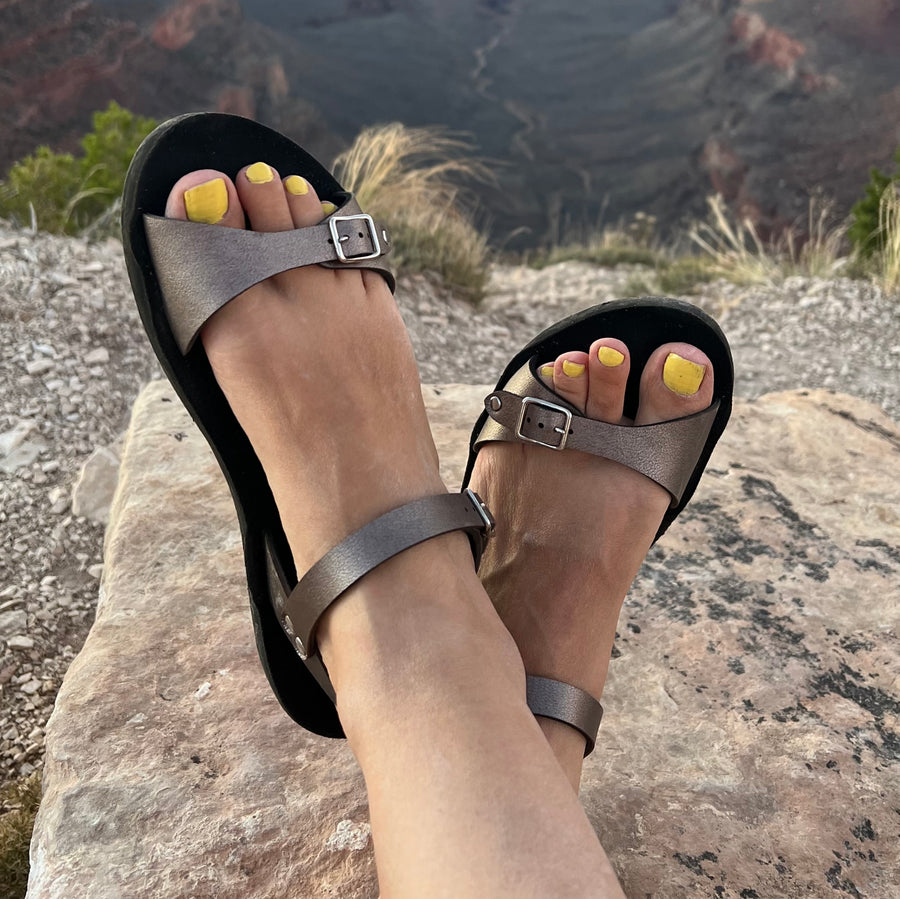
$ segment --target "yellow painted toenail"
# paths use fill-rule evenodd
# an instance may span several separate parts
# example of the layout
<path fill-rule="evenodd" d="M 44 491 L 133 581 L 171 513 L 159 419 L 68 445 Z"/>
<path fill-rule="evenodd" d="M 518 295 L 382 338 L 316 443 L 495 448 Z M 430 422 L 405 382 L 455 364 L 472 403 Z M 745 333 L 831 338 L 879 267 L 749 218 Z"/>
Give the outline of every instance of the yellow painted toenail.
<path fill-rule="evenodd" d="M 214 224 L 220 221 L 225 215 L 228 209 L 228 191 L 223 179 L 218 178 L 191 188 L 184 193 L 185 208 L 188 219 L 193 222 L 209 224 Z"/>
<path fill-rule="evenodd" d="M 246 178 L 253 184 L 260 184 L 272 182 L 274 176 L 271 168 L 265 162 L 258 162 L 246 168 Z"/>
<path fill-rule="evenodd" d="M 572 362 L 564 359 L 562 368 L 564 373 L 567 377 L 574 378 L 580 376 L 585 370 L 585 365 Z"/>
<path fill-rule="evenodd" d="M 337 208 L 335 204 L 329 201 L 325 201 L 321 203 L 323 213 L 326 215 L 330 215 L 335 212 Z"/>
<path fill-rule="evenodd" d="M 598 351 L 598 358 L 602 365 L 606 367 L 616 367 L 622 364 L 625 358 L 625 355 L 611 347 L 601 346 Z"/>
<path fill-rule="evenodd" d="M 670 353 L 666 359 L 663 372 L 663 382 L 671 390 L 680 396 L 689 396 L 695 394 L 701 386 L 706 370 L 706 366 L 683 358 L 674 353 Z"/>
<path fill-rule="evenodd" d="M 308 194 L 309 190 L 308 182 L 300 176 L 296 175 L 292 175 L 285 179 L 284 184 L 287 191 L 292 195 L 299 196 Z"/>
<path fill-rule="evenodd" d="M 540 370 L 540 374 L 544 377 L 548 378 L 552 378 L 554 376 L 555 368 L 555 364 L 547 364 L 542 366 Z"/>

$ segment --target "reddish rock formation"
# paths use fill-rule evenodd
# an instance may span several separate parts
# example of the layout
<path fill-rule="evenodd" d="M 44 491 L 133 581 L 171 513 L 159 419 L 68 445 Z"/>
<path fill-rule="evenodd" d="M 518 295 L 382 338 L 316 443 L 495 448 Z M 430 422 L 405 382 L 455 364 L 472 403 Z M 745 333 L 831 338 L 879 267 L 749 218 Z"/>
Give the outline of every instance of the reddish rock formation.
<path fill-rule="evenodd" d="M 737 12 L 732 22 L 731 31 L 733 39 L 741 43 L 747 55 L 752 61 L 771 66 L 785 73 L 793 74 L 798 60 L 805 55 L 806 49 L 802 43 L 791 38 L 781 30 L 768 25 L 760 15 L 753 13 Z"/>
<path fill-rule="evenodd" d="M 159 18 L 153 30 L 153 41 L 165 49 L 172 51 L 179 50 L 188 45 L 196 37 L 199 32 L 211 26 L 241 21 L 242 16 L 240 5 L 236 0 L 185 0 L 167 11 Z"/>
<path fill-rule="evenodd" d="M 256 23 L 243 23 L 238 0 L 179 0 L 155 20 L 139 21 L 83 0 L 0 0 L 0 177 L 14 161 L 32 152 L 41 143 L 59 150 L 75 151 L 80 136 L 90 129 L 91 114 L 114 100 L 137 113 L 161 119 L 193 109 L 214 109 L 254 117 L 261 114 L 285 130 L 308 135 L 314 149 L 335 153 L 339 142 L 326 130 L 317 111 L 310 104 L 291 98 L 289 82 L 270 36 Z M 205 51 L 210 42 L 221 47 L 229 62 L 224 65 Z M 224 81 L 223 68 L 231 75 Z"/>

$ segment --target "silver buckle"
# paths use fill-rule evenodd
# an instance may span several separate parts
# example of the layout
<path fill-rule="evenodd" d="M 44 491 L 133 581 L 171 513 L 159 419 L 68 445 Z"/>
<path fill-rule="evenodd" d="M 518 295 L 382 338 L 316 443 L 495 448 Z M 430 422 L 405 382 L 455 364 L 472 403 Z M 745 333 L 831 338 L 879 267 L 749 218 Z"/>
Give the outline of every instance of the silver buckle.
<path fill-rule="evenodd" d="M 332 216 L 328 221 L 334 247 L 339 261 L 349 263 L 375 259 L 381 255 L 382 249 L 378 238 L 374 221 L 369 214 L 361 214 L 346 216 Z M 337 229 L 337 222 L 365 222 L 374 251 L 370 254 L 364 255 L 348 256 L 344 253 L 342 242 L 349 239 L 349 235 L 342 238 Z"/>
<path fill-rule="evenodd" d="M 515 433 L 521 440 L 556 450 L 564 450 L 566 445 L 573 415 L 571 411 L 563 407 L 541 399 L 532 397 L 523 397 L 518 422 Z M 558 444 L 551 443 L 529 437 L 522 432 L 522 427 L 525 421 L 527 410 L 529 405 L 537 406 L 565 416 L 565 423 L 563 427 L 553 427 L 553 432 L 560 434 L 561 438 Z"/>
<path fill-rule="evenodd" d="M 485 542 L 494 535 L 495 527 L 495 520 L 487 508 L 483 500 L 470 488 L 466 488 L 464 492 L 471 502 L 484 523 L 485 529 Z"/>

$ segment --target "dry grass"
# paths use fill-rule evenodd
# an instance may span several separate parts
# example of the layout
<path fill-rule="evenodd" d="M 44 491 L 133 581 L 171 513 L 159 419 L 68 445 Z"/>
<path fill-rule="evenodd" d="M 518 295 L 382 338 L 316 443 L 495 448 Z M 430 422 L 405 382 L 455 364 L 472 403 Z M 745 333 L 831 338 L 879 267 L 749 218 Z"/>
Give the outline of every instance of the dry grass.
<path fill-rule="evenodd" d="M 708 198 L 708 216 L 706 221 L 695 225 L 689 231 L 690 238 L 707 257 L 715 274 L 738 284 L 777 284 L 793 274 L 813 277 L 834 277 L 848 264 L 848 257 L 844 252 L 847 223 L 832 224 L 832 205 L 815 195 L 810 198 L 804 240 L 797 239 L 797 228 L 787 228 L 776 241 L 768 243 L 762 241 L 753 223 L 748 219 L 736 219 L 730 214 L 722 197 L 718 195 Z"/>
<path fill-rule="evenodd" d="M 39 773 L 28 778 L 8 785 L 0 793 L 0 899 L 21 899 L 25 895 L 29 870 L 29 848 L 34 822 L 41 796 L 41 781 Z"/>
<path fill-rule="evenodd" d="M 582 261 L 605 267 L 613 267 L 624 264 L 641 265 L 654 267 L 659 263 L 663 253 L 657 241 L 655 217 L 638 211 L 630 222 L 621 222 L 616 225 L 599 225 L 585 233 L 567 233 L 559 243 L 549 248 L 529 255 L 528 263 L 531 267 L 539 269 L 565 261 Z"/>
<path fill-rule="evenodd" d="M 893 183 L 883 193 L 879 207 L 879 230 L 884 236 L 884 246 L 877 259 L 876 280 L 886 293 L 900 295 L 900 190 Z"/>
<path fill-rule="evenodd" d="M 438 128 L 413 128 L 394 123 L 367 128 L 359 134 L 352 147 L 334 161 L 335 176 L 357 195 L 361 208 L 389 225 L 393 240 L 393 264 L 407 271 L 436 271 L 449 286 L 475 300 L 482 298 L 488 275 L 489 257 L 487 238 L 473 224 L 468 209 L 467 197 L 460 185 L 466 182 L 485 182 L 492 179 L 486 164 L 470 156 L 471 145 L 466 139 Z"/>

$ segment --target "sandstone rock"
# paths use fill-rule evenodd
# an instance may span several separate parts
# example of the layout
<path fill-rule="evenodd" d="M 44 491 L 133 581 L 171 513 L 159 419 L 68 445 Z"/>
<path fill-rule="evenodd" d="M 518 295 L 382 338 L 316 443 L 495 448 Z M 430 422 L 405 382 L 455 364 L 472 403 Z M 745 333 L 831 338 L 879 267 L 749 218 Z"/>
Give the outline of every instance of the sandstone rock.
<path fill-rule="evenodd" d="M 791 392 L 740 403 L 693 502 L 648 558 L 624 611 L 604 702 L 606 713 L 597 749 L 586 768 L 582 799 L 629 897 L 820 897 L 836 891 L 876 899 L 893 897 L 900 867 L 896 829 L 900 763 L 897 588 L 900 572 L 900 488 L 896 481 L 900 428 L 873 406 L 834 394 Z M 210 452 L 167 386 L 156 382 L 145 389 L 135 408 L 107 539 L 104 578 L 95 627 L 64 681 L 46 735 L 45 791 L 32 842 L 29 899 L 69 896 L 192 897 L 372 896 L 377 892 L 363 781 L 346 744 L 313 736 L 293 725 L 271 696 L 256 657 L 248 615 L 237 524 L 227 489 Z M 486 388 L 451 386 L 424 389 L 449 483 L 459 483 L 470 428 Z"/>
<path fill-rule="evenodd" d="M 75 515 L 83 517 L 105 524 L 109 521 L 109 513 L 119 476 L 119 458 L 110 448 L 99 447 L 93 451 L 84 464 L 72 492 L 72 510 Z"/>

